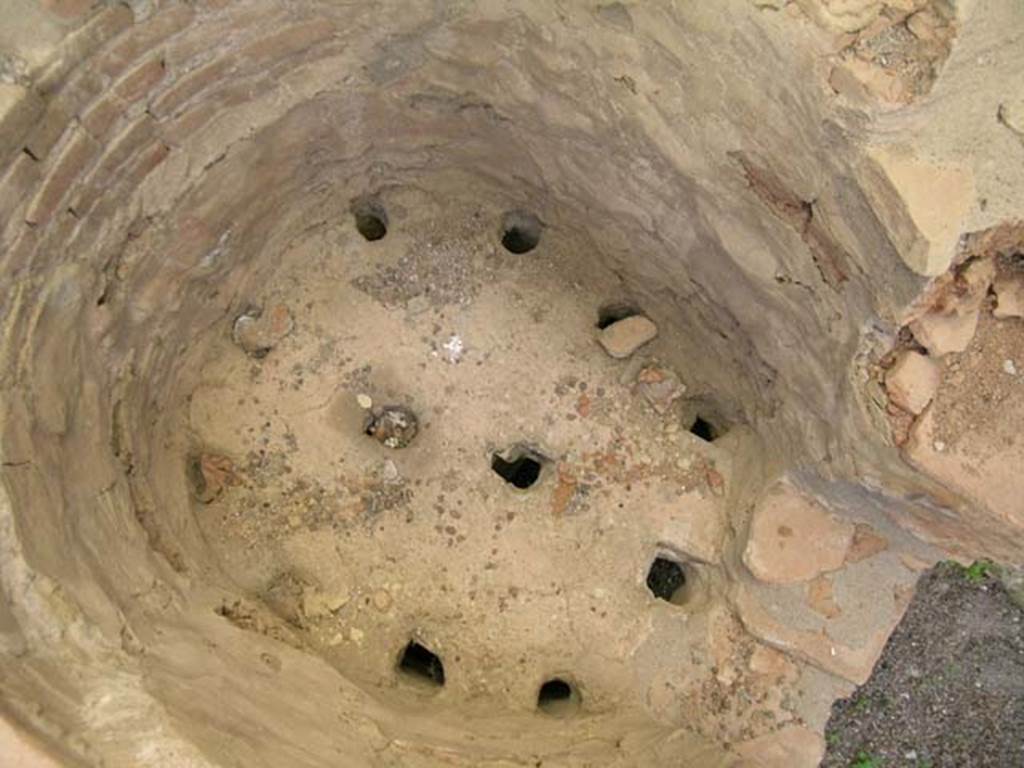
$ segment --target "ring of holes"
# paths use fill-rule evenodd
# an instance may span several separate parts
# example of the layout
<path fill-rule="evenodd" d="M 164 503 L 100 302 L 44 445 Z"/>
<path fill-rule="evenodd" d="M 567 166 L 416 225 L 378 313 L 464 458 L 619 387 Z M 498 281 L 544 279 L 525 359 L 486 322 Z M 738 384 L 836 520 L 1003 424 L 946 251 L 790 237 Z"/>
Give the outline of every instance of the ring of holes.
<path fill-rule="evenodd" d="M 388 219 L 386 211 L 379 201 L 364 198 L 352 202 L 351 211 L 354 217 L 357 231 L 368 241 L 376 241 L 382 239 L 388 232 Z"/>
<path fill-rule="evenodd" d="M 506 453 L 507 457 L 496 451 L 492 456 L 491 469 L 508 483 L 521 490 L 525 490 L 533 486 L 540 478 L 544 461 L 542 457 L 526 448 L 516 447 Z"/>
<path fill-rule="evenodd" d="M 600 331 L 620 321 L 635 316 L 643 314 L 637 307 L 631 304 L 623 302 L 607 303 L 598 309 L 598 318 L 596 326 Z"/>
<path fill-rule="evenodd" d="M 398 671 L 410 679 L 436 687 L 442 687 L 445 683 L 445 675 L 443 663 L 437 655 L 415 640 L 411 640 L 404 648 L 398 660 Z"/>
<path fill-rule="evenodd" d="M 706 442 L 715 442 L 726 434 L 731 428 L 730 422 L 722 416 L 721 410 L 712 399 L 704 397 L 696 397 L 688 401 L 689 408 L 684 412 L 690 415 L 692 419 L 687 428 L 690 433 Z"/>
<path fill-rule="evenodd" d="M 686 605 L 692 595 L 695 575 L 690 568 L 675 559 L 659 554 L 652 562 L 648 570 L 646 581 L 646 586 L 654 597 L 678 606 Z"/>
<path fill-rule="evenodd" d="M 506 250 L 514 254 L 525 254 L 535 249 L 540 242 L 543 226 L 540 220 L 535 214 L 517 210 L 505 213 L 502 220 L 501 243 Z"/>
<path fill-rule="evenodd" d="M 707 442 L 712 442 L 719 437 L 719 431 L 712 423 L 698 414 L 689 428 L 689 432 L 699 438 Z"/>
<path fill-rule="evenodd" d="M 582 701 L 578 688 L 571 682 L 561 677 L 553 677 L 544 682 L 538 691 L 537 704 L 538 710 L 547 715 L 557 717 L 566 717 L 576 713 L 580 708 Z"/>

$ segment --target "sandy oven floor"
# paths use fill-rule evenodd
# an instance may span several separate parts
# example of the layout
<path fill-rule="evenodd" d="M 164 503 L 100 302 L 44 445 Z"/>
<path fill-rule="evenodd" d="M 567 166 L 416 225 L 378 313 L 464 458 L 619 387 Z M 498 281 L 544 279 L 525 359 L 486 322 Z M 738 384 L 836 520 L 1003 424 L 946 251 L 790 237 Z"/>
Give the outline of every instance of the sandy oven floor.
<path fill-rule="evenodd" d="M 564 233 L 547 230 L 538 249 L 518 256 L 504 250 L 497 235 L 500 210 L 441 210 L 410 193 L 391 208 L 407 212 L 380 241 L 366 242 L 348 220 L 315 229 L 280 255 L 278 273 L 247 298 L 264 309 L 285 306 L 295 327 L 263 359 L 254 359 L 232 342 L 230 327 L 220 328 L 191 399 L 189 426 L 198 452 L 228 457 L 232 482 L 212 503 L 196 505 L 201 528 L 225 569 L 244 589 L 267 600 L 299 638 L 356 680 L 389 686 L 403 683 L 395 662 L 412 637 L 442 657 L 446 681 L 439 695 L 490 701 L 503 708 L 533 709 L 541 681 L 556 675 L 574 682 L 594 710 L 642 700 L 650 694 L 627 661 L 644 647 L 668 649 L 696 632 L 689 609 L 656 600 L 644 584 L 651 561 L 666 542 L 682 542 L 690 556 L 713 563 L 724 524 L 720 497 L 725 467 L 720 448 L 689 433 L 683 398 L 659 413 L 636 380 L 667 375 L 672 337 L 666 330 L 629 360 L 612 360 L 596 342 L 599 306 L 623 298 L 615 280 Z M 421 429 L 410 447 L 392 451 L 363 433 L 367 396 L 376 405 L 403 404 L 417 413 Z M 492 455 L 518 445 L 527 446 L 546 459 L 538 482 L 524 491 L 513 487 L 491 469 Z M 663 658 L 664 677 L 687 675 L 678 668 L 704 662 L 701 642 L 692 642 L 692 659 Z"/>

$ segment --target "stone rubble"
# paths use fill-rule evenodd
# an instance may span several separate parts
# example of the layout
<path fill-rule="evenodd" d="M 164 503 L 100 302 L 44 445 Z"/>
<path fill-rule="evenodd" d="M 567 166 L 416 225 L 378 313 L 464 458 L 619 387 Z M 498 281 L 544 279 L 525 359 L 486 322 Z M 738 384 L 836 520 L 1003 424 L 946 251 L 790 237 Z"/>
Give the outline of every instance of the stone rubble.
<path fill-rule="evenodd" d="M 743 562 L 754 576 L 764 582 L 774 584 L 789 584 L 806 581 L 842 567 L 853 539 L 854 526 L 835 517 L 814 500 L 787 484 L 779 484 L 766 494 L 755 507 L 743 556 Z"/>
<path fill-rule="evenodd" d="M 1018 318 L 1024 318 L 1024 273 L 1016 272 L 997 276 L 992 284 L 996 302 L 993 311 L 994 316 L 1001 319 Z"/>
<path fill-rule="evenodd" d="M 250 356 L 256 359 L 262 359 L 285 337 L 293 330 L 294 324 L 291 314 L 286 306 L 279 304 L 273 306 L 265 313 L 260 307 L 247 310 L 236 319 L 232 329 L 232 340 Z"/>
<path fill-rule="evenodd" d="M 942 376 L 941 367 L 932 358 L 911 349 L 901 354 L 894 365 L 886 373 L 885 384 L 891 399 L 896 405 L 913 414 L 920 414 L 933 398 L 939 386 Z"/>
<path fill-rule="evenodd" d="M 909 326 L 916 340 L 927 349 L 929 354 L 935 357 L 942 357 L 950 353 L 963 352 L 969 344 L 976 330 L 979 317 L 979 309 L 969 309 L 963 313 L 957 311 L 947 312 L 931 312 L 911 322 Z"/>
<path fill-rule="evenodd" d="M 635 315 L 618 321 L 601 330 L 598 339 L 601 345 L 610 356 L 617 359 L 624 359 L 629 357 L 639 348 L 656 338 L 658 331 L 657 326 L 647 317 L 640 315 Z"/>

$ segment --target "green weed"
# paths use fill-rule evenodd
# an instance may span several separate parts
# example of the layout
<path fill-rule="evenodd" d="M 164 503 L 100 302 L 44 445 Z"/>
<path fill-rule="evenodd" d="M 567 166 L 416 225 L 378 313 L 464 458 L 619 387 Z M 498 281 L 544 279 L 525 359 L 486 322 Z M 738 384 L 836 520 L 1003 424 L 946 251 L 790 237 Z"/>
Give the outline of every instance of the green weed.
<path fill-rule="evenodd" d="M 859 751 L 855 759 L 851 764 L 850 768 L 883 768 L 883 764 L 880 759 L 875 757 L 864 751 Z"/>
<path fill-rule="evenodd" d="M 994 565 L 991 561 L 985 560 L 978 560 L 968 566 L 963 566 L 958 563 L 951 562 L 951 564 L 966 580 L 972 584 L 977 584 L 982 582 L 991 575 L 994 575 Z"/>

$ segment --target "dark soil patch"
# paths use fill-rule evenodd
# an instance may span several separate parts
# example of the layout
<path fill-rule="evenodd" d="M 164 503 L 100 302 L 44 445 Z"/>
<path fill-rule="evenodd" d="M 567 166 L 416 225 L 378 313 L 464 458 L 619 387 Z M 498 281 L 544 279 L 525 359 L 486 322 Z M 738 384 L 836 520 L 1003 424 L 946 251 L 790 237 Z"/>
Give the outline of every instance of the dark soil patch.
<path fill-rule="evenodd" d="M 1014 604 L 1001 584 L 989 574 L 942 563 L 923 577 L 906 615 L 890 639 L 872 677 L 849 698 L 835 703 L 826 731 L 828 747 L 823 768 L 967 768 L 1018 768 L 1024 765 L 1024 611 Z"/>

